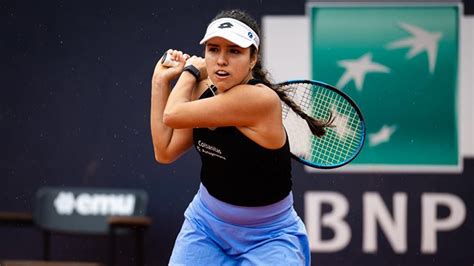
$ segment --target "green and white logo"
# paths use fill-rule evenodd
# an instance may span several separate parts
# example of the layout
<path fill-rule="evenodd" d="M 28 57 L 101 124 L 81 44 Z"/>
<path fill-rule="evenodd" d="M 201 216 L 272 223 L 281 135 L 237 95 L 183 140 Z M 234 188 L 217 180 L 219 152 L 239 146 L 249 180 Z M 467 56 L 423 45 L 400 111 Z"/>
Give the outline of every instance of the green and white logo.
<path fill-rule="evenodd" d="M 457 98 L 459 7 L 450 5 L 421 7 L 415 6 L 310 6 L 310 14 L 312 79 L 323 81 L 334 85 L 349 95 L 357 102 L 365 117 L 367 129 L 367 138 L 362 153 L 346 168 L 354 170 L 423 171 L 461 171 L 461 164 L 458 143 Z"/>

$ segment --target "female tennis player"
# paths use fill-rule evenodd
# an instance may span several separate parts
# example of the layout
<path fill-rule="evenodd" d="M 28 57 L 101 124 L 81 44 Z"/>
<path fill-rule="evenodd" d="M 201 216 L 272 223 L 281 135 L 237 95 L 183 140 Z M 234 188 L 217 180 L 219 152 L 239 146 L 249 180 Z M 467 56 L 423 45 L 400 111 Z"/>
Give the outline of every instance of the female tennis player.
<path fill-rule="evenodd" d="M 176 63 L 170 67 L 163 65 L 161 59 L 156 65 L 152 80 L 151 123 L 153 143 L 156 160 L 162 163 L 172 163 L 193 145 L 202 159 L 201 182 L 199 190 L 185 212 L 185 219 L 175 243 L 169 265 L 310 265 L 310 252 L 305 226 L 293 208 L 291 162 L 288 140 L 282 122 L 281 100 L 286 101 L 283 93 L 274 90 L 260 62 L 260 32 L 257 22 L 242 10 L 232 10 L 219 13 L 208 26 L 205 35 L 199 43 L 205 46 L 205 58 L 190 56 L 178 50 L 167 50 L 168 56 Z M 324 134 L 326 123 L 314 120 L 314 127 L 319 134 Z M 176 80 L 174 88 L 170 89 L 171 83 Z"/>

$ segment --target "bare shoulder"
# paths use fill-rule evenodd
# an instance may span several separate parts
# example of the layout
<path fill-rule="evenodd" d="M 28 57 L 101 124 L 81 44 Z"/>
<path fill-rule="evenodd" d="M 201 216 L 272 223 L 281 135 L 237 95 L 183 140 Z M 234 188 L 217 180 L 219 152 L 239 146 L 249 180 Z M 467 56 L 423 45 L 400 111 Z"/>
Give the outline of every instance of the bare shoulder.
<path fill-rule="evenodd" d="M 262 107 L 274 107 L 281 104 L 280 100 L 277 94 L 274 90 L 267 86 L 263 84 L 249 85 L 251 84 L 242 84 L 244 85 L 239 85 L 233 88 L 229 92 L 236 95 L 246 99 L 250 103 L 257 103 Z"/>
<path fill-rule="evenodd" d="M 279 97 L 274 90 L 262 84 L 255 85 L 242 85 L 235 87 L 237 93 L 241 93 L 245 96 L 240 98 L 243 103 L 239 103 L 250 113 L 248 115 L 253 119 L 253 123 L 249 123 L 244 127 L 239 127 L 239 130 L 245 135 L 260 145 L 266 148 L 273 149 L 282 147 L 285 143 L 286 137 L 282 122 L 281 111 L 281 102 Z"/>

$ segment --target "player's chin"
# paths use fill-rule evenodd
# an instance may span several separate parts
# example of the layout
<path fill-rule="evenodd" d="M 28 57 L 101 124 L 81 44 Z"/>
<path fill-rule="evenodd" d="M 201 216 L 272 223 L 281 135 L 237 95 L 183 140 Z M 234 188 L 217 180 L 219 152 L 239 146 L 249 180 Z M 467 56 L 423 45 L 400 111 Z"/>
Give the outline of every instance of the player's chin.
<path fill-rule="evenodd" d="M 227 83 L 219 82 L 217 82 L 213 84 L 221 91 L 221 92 L 226 91 L 231 88 Z"/>
<path fill-rule="evenodd" d="M 237 83 L 230 78 L 216 78 L 214 81 L 214 85 L 222 91 L 225 91 L 239 84 Z"/>

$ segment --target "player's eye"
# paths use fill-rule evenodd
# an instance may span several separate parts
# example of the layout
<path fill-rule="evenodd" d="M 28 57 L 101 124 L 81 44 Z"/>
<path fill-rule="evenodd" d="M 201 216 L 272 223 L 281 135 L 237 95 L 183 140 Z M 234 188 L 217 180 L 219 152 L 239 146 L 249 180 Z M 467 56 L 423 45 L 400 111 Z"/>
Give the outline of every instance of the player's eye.
<path fill-rule="evenodd" d="M 218 50 L 218 48 L 216 47 L 208 47 L 208 51 L 211 52 L 217 52 Z"/>
<path fill-rule="evenodd" d="M 238 49 L 232 49 L 229 51 L 233 54 L 239 54 L 242 52 Z"/>

